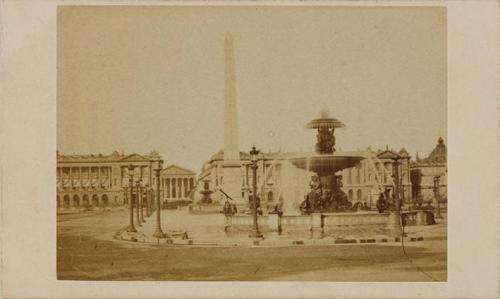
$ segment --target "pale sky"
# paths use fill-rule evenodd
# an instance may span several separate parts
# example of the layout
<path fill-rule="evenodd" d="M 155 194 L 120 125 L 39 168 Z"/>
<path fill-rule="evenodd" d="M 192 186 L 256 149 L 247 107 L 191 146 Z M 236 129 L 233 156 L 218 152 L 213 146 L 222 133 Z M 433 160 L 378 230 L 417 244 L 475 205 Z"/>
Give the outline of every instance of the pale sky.
<path fill-rule="evenodd" d="M 88 7 L 61 7 L 58 14 L 58 60 L 57 147 L 62 154 L 110 153 L 115 150 L 145 154 L 156 148 L 168 164 L 177 164 L 199 172 L 203 162 L 223 147 L 224 39 L 226 33 L 231 32 L 234 41 L 239 122 L 240 149 L 248 152 L 253 144 L 265 151 L 280 149 L 284 151 L 313 150 L 316 134 L 303 128 L 305 123 L 318 116 L 321 108 L 328 108 L 331 115 L 345 123 L 347 127 L 336 132 L 336 148 L 346 151 L 367 148 L 406 148 L 414 158 L 417 150 L 422 158 L 433 149 L 440 135 L 447 141 L 446 10 L 438 8 L 273 7 Z"/>

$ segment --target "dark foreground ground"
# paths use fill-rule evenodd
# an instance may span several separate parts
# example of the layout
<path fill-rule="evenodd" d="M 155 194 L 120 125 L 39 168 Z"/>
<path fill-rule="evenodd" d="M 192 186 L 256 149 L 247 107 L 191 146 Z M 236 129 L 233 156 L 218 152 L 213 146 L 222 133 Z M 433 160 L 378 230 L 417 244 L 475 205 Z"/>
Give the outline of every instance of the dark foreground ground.
<path fill-rule="evenodd" d="M 127 211 L 113 211 L 111 212 L 93 212 L 75 215 L 59 215 L 57 229 L 57 267 L 58 279 L 69 280 L 292 280 L 351 281 L 446 281 L 446 240 L 417 242 L 407 244 L 405 256 L 401 244 L 385 245 L 344 245 L 324 246 L 262 247 L 246 248 L 242 247 L 226 248 L 174 247 L 161 247 L 113 240 L 112 235 L 126 224 Z"/>

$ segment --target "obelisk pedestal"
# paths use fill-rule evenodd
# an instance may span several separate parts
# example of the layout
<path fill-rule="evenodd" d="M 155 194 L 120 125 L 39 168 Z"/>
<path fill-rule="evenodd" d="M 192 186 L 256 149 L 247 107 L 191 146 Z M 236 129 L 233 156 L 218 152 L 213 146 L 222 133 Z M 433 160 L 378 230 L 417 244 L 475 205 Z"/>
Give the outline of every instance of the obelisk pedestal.
<path fill-rule="evenodd" d="M 247 205 L 242 196 L 242 173 L 241 168 L 242 164 L 240 159 L 238 129 L 238 118 L 236 94 L 236 86 L 235 65 L 233 43 L 231 34 L 227 33 L 225 39 L 224 47 L 225 55 L 225 82 L 224 105 L 224 153 L 222 190 L 232 199 L 232 203 L 236 205 L 239 210 Z"/>

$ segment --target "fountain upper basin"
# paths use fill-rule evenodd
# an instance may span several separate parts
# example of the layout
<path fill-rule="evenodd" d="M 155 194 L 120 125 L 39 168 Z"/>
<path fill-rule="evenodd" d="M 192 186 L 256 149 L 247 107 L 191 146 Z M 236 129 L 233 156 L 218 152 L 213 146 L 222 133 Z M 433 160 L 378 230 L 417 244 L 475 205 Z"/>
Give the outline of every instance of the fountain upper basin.
<path fill-rule="evenodd" d="M 333 174 L 338 171 L 348 168 L 356 166 L 359 162 L 365 158 L 362 154 L 358 153 L 342 152 L 337 151 L 332 154 L 321 154 L 313 153 L 290 157 L 289 159 L 293 165 L 301 169 L 308 170 L 316 173 L 319 175 L 326 175 Z"/>

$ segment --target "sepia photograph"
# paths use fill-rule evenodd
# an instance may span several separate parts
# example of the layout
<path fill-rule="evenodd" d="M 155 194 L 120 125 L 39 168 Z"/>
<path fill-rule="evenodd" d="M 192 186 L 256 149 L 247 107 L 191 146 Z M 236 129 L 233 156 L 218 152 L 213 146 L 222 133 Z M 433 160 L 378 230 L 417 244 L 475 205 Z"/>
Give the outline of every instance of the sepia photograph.
<path fill-rule="evenodd" d="M 102 299 L 107 298 L 399 298 L 496 299 L 500 293 L 499 219 L 500 81 L 500 2 L 493 0 L 287 1 L 5 0 L 0 5 L 0 298 Z"/>
<path fill-rule="evenodd" d="M 61 5 L 57 9 L 56 187 L 57 279 L 84 281 L 386 281 L 448 281 L 448 175 L 447 152 L 448 120 L 447 7 L 372 6 L 179 6 Z"/>

